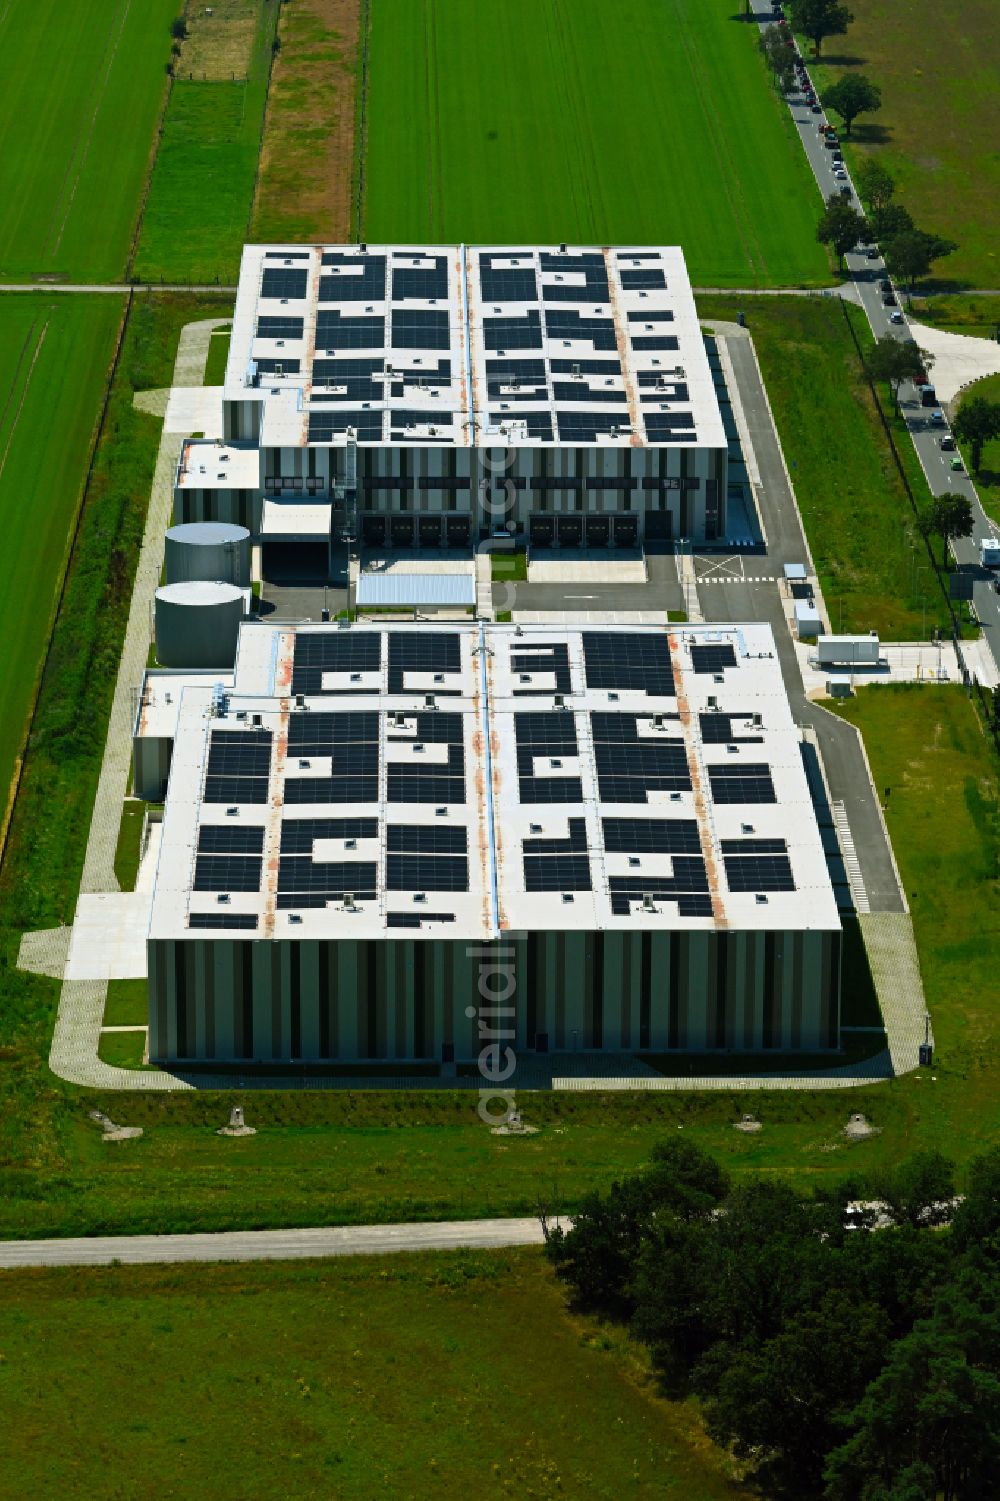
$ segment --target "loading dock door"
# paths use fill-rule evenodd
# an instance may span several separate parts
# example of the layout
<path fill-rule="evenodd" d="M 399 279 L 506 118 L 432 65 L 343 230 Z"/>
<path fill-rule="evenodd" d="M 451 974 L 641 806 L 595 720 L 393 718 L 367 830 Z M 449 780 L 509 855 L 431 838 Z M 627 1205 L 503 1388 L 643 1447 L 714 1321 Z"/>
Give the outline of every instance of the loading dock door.
<path fill-rule="evenodd" d="M 549 515 L 529 515 L 529 541 L 533 547 L 547 547 L 553 545 L 554 537 L 554 518 Z"/>
<path fill-rule="evenodd" d="M 390 540 L 393 546 L 412 546 L 414 541 L 414 518 L 410 515 L 405 516 L 395 515 L 390 517 Z"/>
<path fill-rule="evenodd" d="M 471 542 L 471 517 L 467 515 L 449 515 L 446 519 L 447 545 L 451 547 L 468 547 Z"/>
<path fill-rule="evenodd" d="M 609 545 L 611 528 L 609 516 L 587 516 L 585 520 L 585 531 L 587 547 L 600 547 Z"/>
<path fill-rule="evenodd" d="M 381 515 L 369 515 L 362 518 L 362 538 L 365 545 L 376 546 L 384 544 L 386 535 L 386 517 Z"/>
<path fill-rule="evenodd" d="M 428 515 L 418 517 L 418 532 L 420 545 L 428 547 L 440 547 L 442 538 L 442 517 L 435 515 Z"/>
<path fill-rule="evenodd" d="M 644 537 L 647 542 L 653 540 L 670 540 L 672 533 L 672 514 L 669 509 L 659 510 L 646 509 L 644 523 Z"/>
<path fill-rule="evenodd" d="M 582 518 L 578 516 L 557 516 L 557 535 L 560 546 L 573 547 L 578 547 L 582 544 L 583 536 Z"/>
<path fill-rule="evenodd" d="M 326 542 L 297 542 L 278 541 L 265 543 L 262 548 L 261 562 L 263 579 L 269 583 L 291 585 L 314 585 L 327 583 L 330 563 L 329 546 Z"/>
<path fill-rule="evenodd" d="M 615 546 L 623 547 L 635 547 L 638 542 L 638 517 L 633 515 L 626 515 L 613 517 L 613 534 Z"/>

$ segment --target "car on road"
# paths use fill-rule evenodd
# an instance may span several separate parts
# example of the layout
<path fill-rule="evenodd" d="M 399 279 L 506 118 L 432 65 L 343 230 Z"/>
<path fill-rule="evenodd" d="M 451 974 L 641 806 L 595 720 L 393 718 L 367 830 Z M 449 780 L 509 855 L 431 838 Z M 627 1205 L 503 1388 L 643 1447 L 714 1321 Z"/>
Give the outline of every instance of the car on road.
<path fill-rule="evenodd" d="M 847 181 L 847 172 L 842 168 L 835 169 L 834 176 L 837 181 Z"/>
<path fill-rule="evenodd" d="M 950 434 L 944 434 L 939 439 L 939 448 L 943 451 L 955 451 L 955 438 Z"/>
<path fill-rule="evenodd" d="M 890 322 L 895 325 L 900 325 L 905 321 L 902 313 L 897 307 L 890 315 Z"/>
<path fill-rule="evenodd" d="M 875 261 L 880 259 L 880 253 L 876 245 L 871 245 L 867 251 L 867 259 L 870 261 Z"/>
<path fill-rule="evenodd" d="M 952 471 L 959 472 L 963 472 L 963 466 L 962 459 L 956 456 L 951 461 L 950 467 Z"/>
<path fill-rule="evenodd" d="M 821 107 L 819 103 L 814 99 L 810 104 L 810 108 L 812 113 L 821 113 Z"/>
<path fill-rule="evenodd" d="M 846 199 L 851 198 L 851 190 L 850 186 L 846 184 L 842 184 L 839 189 L 840 196 Z"/>
<path fill-rule="evenodd" d="M 930 415 L 930 420 L 933 425 L 938 426 L 944 425 L 944 413 L 939 409 L 934 409 Z"/>
<path fill-rule="evenodd" d="M 926 385 L 930 382 L 927 372 L 922 369 L 913 377 L 913 385 L 919 388 Z"/>
<path fill-rule="evenodd" d="M 884 306 L 891 307 L 896 305 L 896 299 L 894 293 L 890 290 L 889 290 L 882 293 L 882 301 Z"/>

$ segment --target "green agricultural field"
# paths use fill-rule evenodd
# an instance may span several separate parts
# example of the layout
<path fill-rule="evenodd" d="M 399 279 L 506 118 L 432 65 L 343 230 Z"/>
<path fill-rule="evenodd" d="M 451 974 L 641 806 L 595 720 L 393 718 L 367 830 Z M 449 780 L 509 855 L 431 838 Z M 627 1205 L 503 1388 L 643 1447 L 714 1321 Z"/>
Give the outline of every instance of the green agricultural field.
<path fill-rule="evenodd" d="M 818 284 L 829 280 L 826 256 L 816 242 L 817 192 L 783 103 L 774 92 L 756 48 L 756 30 L 733 18 L 737 5 L 679 0 L 463 0 L 380 0 L 372 9 L 368 103 L 365 224 L 372 241 L 650 243 L 682 244 L 694 283 L 725 286 Z"/>
<path fill-rule="evenodd" d="M 879 86 L 884 100 L 880 112 L 857 120 L 848 154 L 876 153 L 898 178 L 898 199 L 909 209 L 918 225 L 956 241 L 960 250 L 936 264 L 937 277 L 963 285 L 993 290 L 1000 288 L 1000 252 L 996 231 L 996 206 L 1000 190 L 1000 31 L 995 0 L 969 0 L 927 8 L 907 0 L 868 0 L 851 7 L 855 17 L 846 35 L 827 40 L 825 66 L 813 70 L 821 88 L 845 71 L 859 71 Z"/>
<path fill-rule="evenodd" d="M 877 630 L 884 640 L 925 639 L 928 627 L 947 623 L 947 611 L 922 542 L 914 536 L 911 508 L 894 463 L 839 299 L 759 298 L 748 312 L 748 322 L 834 630 L 859 631 Z M 699 316 L 710 326 L 712 318 L 734 320 L 740 303 L 720 297 L 698 297 Z M 915 459 L 910 479 L 919 503 L 928 493 Z M 869 337 L 863 313 L 850 311 L 862 342 Z M 898 442 L 910 448 L 904 431 Z"/>
<path fill-rule="evenodd" d="M 245 80 L 186 79 L 180 71 L 173 87 L 150 184 L 133 272 L 138 280 L 229 284 L 236 281 L 253 199 L 278 7 L 260 2 L 253 50 Z"/>
<path fill-rule="evenodd" d="M 170 54 L 169 23 L 179 8 L 176 0 L 71 0 L 8 0 L 0 9 L 0 279 L 16 280 L 48 275 L 82 281 L 119 280 L 124 272 L 167 81 L 163 68 Z"/>
<path fill-rule="evenodd" d="M 4 536 L 0 556 L 0 687 L 0 822 L 25 732 L 71 538 L 124 305 L 123 296 L 9 294 L 0 299 L 0 535 Z"/>
<path fill-rule="evenodd" d="M 569 1316 L 563 1292 L 537 1250 L 515 1252 L 420 1254 L 283 1265 L 154 1267 L 2 1273 L 5 1313 L 3 1381 L 5 1421 L 18 1438 L 0 1458 L 0 1490 L 4 1495 L 120 1498 L 252 1496 L 257 1501 L 298 1497 L 368 1497 L 561 1496 L 574 1500 L 717 1501 L 745 1493 L 732 1481 L 732 1461 L 706 1439 L 695 1406 L 658 1399 L 642 1352 L 619 1331 Z"/>

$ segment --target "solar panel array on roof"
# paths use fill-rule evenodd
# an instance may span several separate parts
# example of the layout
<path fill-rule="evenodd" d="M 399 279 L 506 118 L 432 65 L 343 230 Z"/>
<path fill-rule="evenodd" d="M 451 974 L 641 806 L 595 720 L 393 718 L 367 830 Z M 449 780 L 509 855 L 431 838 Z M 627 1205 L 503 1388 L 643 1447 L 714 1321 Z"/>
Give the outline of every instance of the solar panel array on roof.
<path fill-rule="evenodd" d="M 574 717 L 568 710 L 554 710 L 540 713 L 525 712 L 514 714 L 520 801 L 523 805 L 545 803 L 583 803 L 583 789 L 580 775 L 563 775 L 560 763 L 565 759 L 576 757 L 578 748 Z M 536 762 L 549 763 L 536 767 Z"/>
<path fill-rule="evenodd" d="M 200 930 L 216 929 L 252 931 L 258 928 L 258 914 L 227 912 L 194 912 L 189 915 L 188 923 L 189 929 Z"/>
<path fill-rule="evenodd" d="M 389 803 L 414 803 L 444 805 L 466 803 L 463 715 L 428 711 L 416 715 L 416 737 L 387 735 L 387 743 L 406 740 L 414 744 L 447 745 L 447 758 L 443 762 L 437 757 L 423 761 L 416 758 L 400 761 L 388 760 L 386 771 L 386 798 Z"/>
<path fill-rule="evenodd" d="M 569 443 L 582 443 L 596 440 L 598 434 L 624 433 L 630 430 L 628 414 L 626 410 L 619 412 L 597 412 L 586 410 L 573 410 L 559 409 L 556 414 L 560 440 Z"/>
<path fill-rule="evenodd" d="M 675 694 L 673 672 L 666 633 L 660 634 L 633 632 L 603 632 L 583 631 L 582 636 L 587 686 L 596 689 L 637 690 L 647 694 L 673 698 Z"/>
<path fill-rule="evenodd" d="M 459 695 L 462 690 L 460 682 L 447 683 L 447 677 L 458 677 L 462 669 L 459 633 L 423 630 L 418 632 L 389 631 L 388 636 L 389 645 L 387 690 L 390 694 L 414 691 L 449 696 Z M 425 683 L 416 689 L 405 680 L 410 673 L 432 676 L 443 673 L 446 681 L 429 686 Z"/>
<path fill-rule="evenodd" d="M 323 688 L 323 678 L 325 673 L 368 674 L 380 672 L 382 634 L 376 631 L 338 630 L 334 632 L 296 631 L 293 659 L 291 692 L 311 695 L 373 692 L 370 677 L 367 686 L 360 682 L 333 688 Z"/>
<path fill-rule="evenodd" d="M 538 309 L 529 309 L 522 317 L 488 317 L 484 319 L 483 332 L 485 349 L 495 351 L 513 349 L 542 349 L 543 343 L 540 315 Z"/>
<path fill-rule="evenodd" d="M 481 294 L 484 303 L 500 303 L 508 301 L 537 302 L 537 283 L 533 266 L 513 268 L 494 268 L 494 260 L 510 258 L 483 253 L 479 256 Z"/>
<path fill-rule="evenodd" d="M 514 690 L 514 697 L 549 692 L 568 694 L 572 689 L 568 645 L 564 642 L 531 643 L 518 640 L 511 652 L 510 664 L 512 673 L 536 675 L 554 676 L 555 681 L 553 686 L 522 685 Z"/>
<path fill-rule="evenodd" d="M 576 309 L 555 310 L 550 308 L 546 313 L 546 331 L 549 339 L 580 340 L 590 343 L 595 350 L 615 350 L 617 346 L 614 320 L 609 317 L 584 316 Z"/>
<path fill-rule="evenodd" d="M 787 855 L 754 856 L 748 855 L 725 855 L 724 860 L 728 884 L 732 892 L 794 891 L 796 887 Z"/>
<path fill-rule="evenodd" d="M 432 266 L 410 267 L 400 264 L 398 260 L 394 263 L 392 279 L 392 297 L 394 301 L 411 299 L 442 300 L 448 298 L 448 265 L 446 256 L 432 257 Z"/>
<path fill-rule="evenodd" d="M 358 441 L 377 442 L 383 437 L 383 414 L 381 410 L 336 409 L 330 410 L 314 408 L 310 410 L 308 429 L 309 442 L 324 442 L 332 440 L 335 435 L 346 435 L 350 430 Z"/>
<path fill-rule="evenodd" d="M 450 348 L 449 317 L 447 310 L 438 310 L 394 307 L 391 316 L 391 340 L 393 348 L 446 349 Z"/>
<path fill-rule="evenodd" d="M 351 348 L 383 349 L 385 343 L 385 318 L 381 315 L 366 315 L 344 316 L 338 309 L 318 311 L 316 323 L 316 348 L 332 350 Z"/>
<path fill-rule="evenodd" d="M 303 710 L 290 713 L 288 720 L 288 757 L 284 790 L 286 804 L 359 803 L 378 802 L 379 793 L 379 717 L 377 712 L 320 712 Z M 300 763 L 332 759 L 330 774 L 310 775 L 311 766 Z M 294 766 L 295 775 L 287 774 Z"/>
<path fill-rule="evenodd" d="M 356 861 L 317 862 L 302 856 L 281 856 L 279 866 L 276 905 L 278 909 L 320 908 L 335 900 L 342 900 L 347 892 L 357 900 L 374 900 L 377 893 L 377 866 L 376 862 Z"/>
<path fill-rule="evenodd" d="M 455 922 L 455 914 L 451 912 L 445 913 L 423 910 L 411 912 L 387 912 L 386 917 L 386 928 L 419 929 L 426 922 Z"/>
<path fill-rule="evenodd" d="M 729 765 L 708 766 L 713 799 L 717 804 L 762 803 L 773 803 L 777 801 L 773 785 L 770 768 L 766 763 L 736 763 Z"/>
<path fill-rule="evenodd" d="M 751 733 L 740 735 L 736 734 L 733 727 L 735 720 L 748 727 L 751 722 L 751 715 L 717 712 L 701 712 L 699 718 L 700 734 L 703 744 L 747 744 L 763 742 L 763 735 Z"/>
<path fill-rule="evenodd" d="M 542 254 L 540 258 L 542 272 L 563 276 L 569 275 L 569 281 L 543 281 L 542 295 L 545 302 L 564 301 L 582 304 L 594 304 L 607 303 L 610 297 L 607 273 L 603 258 L 559 256 Z M 583 279 L 582 285 L 579 278 L 582 273 Z"/>
<path fill-rule="evenodd" d="M 204 798 L 205 803 L 248 804 L 266 804 L 272 740 L 271 732 L 261 728 L 247 731 L 213 730 L 211 734 Z"/>
<path fill-rule="evenodd" d="M 701 845 L 697 822 L 693 819 L 668 820 L 643 818 L 620 818 L 606 817 L 602 819 L 605 850 L 610 853 L 645 854 L 700 854 Z"/>
<path fill-rule="evenodd" d="M 676 902 L 678 915 L 692 917 L 712 917 L 712 903 L 704 861 L 700 856 L 676 856 L 673 860 L 673 876 L 668 878 L 639 873 L 634 875 L 609 877 L 609 889 L 612 911 L 618 916 L 629 916 L 634 903 L 642 903 L 645 897 Z"/>
<path fill-rule="evenodd" d="M 385 299 L 386 283 L 386 261 L 384 256 L 347 257 L 343 255 L 338 262 L 345 270 L 319 277 L 319 303 L 355 301 L 370 303 L 380 302 Z M 325 255 L 322 262 L 325 266 L 332 263 Z"/>
<path fill-rule="evenodd" d="M 623 290 L 627 291 L 666 288 L 666 277 L 662 269 L 652 269 L 632 270 L 622 269 L 619 274 Z"/>
<path fill-rule="evenodd" d="M 522 839 L 522 850 L 525 855 L 546 855 L 580 853 L 587 851 L 586 821 L 582 818 L 569 818 L 568 823 L 568 832 L 566 837 L 553 837 L 537 836 Z"/>
<path fill-rule="evenodd" d="M 719 644 L 692 645 L 691 652 L 693 669 L 696 674 L 715 674 L 737 665 L 737 661 L 733 645 L 727 642 Z"/>
<path fill-rule="evenodd" d="M 203 826 L 199 834 L 193 890 L 212 892 L 238 892 L 259 891 L 262 868 L 263 828 Z"/>
<path fill-rule="evenodd" d="M 653 443 L 682 442 L 691 442 L 694 428 L 694 418 L 692 413 L 664 413 L 644 411 L 643 418 L 647 436 Z"/>
<path fill-rule="evenodd" d="M 673 335 L 653 335 L 645 334 L 631 336 L 631 345 L 634 351 L 677 351 L 679 347 L 679 339 Z"/>
<path fill-rule="evenodd" d="M 361 839 L 375 839 L 378 834 L 378 819 L 373 817 L 316 818 L 288 817 L 282 820 L 280 850 L 282 854 L 311 854 L 316 840 Z"/>
<path fill-rule="evenodd" d="M 343 386 L 345 390 L 333 399 L 355 401 L 380 401 L 383 395 L 383 382 L 373 380 L 373 376 L 382 374 L 384 367 L 384 358 L 352 359 L 320 358 L 313 362 L 313 381 L 315 385 Z"/>
<path fill-rule="evenodd" d="M 600 796 L 602 801 L 608 803 L 647 802 L 649 791 L 682 792 L 692 790 L 686 748 L 683 738 L 638 738 L 636 715 L 594 712 L 590 716 Z"/>
<path fill-rule="evenodd" d="M 297 339 L 303 337 L 304 325 L 303 317 L 273 316 L 262 316 L 257 319 L 256 332 L 257 337 L 268 338 Z"/>
<path fill-rule="evenodd" d="M 309 274 L 306 269 L 265 266 L 262 274 L 261 289 L 261 298 L 269 298 L 299 300 L 305 298 Z"/>
<path fill-rule="evenodd" d="M 533 837 L 522 840 L 522 854 L 525 889 L 529 891 L 592 890 L 590 860 L 587 851 L 586 823 L 583 818 L 570 818 L 568 822 L 568 836 L 564 838 Z"/>

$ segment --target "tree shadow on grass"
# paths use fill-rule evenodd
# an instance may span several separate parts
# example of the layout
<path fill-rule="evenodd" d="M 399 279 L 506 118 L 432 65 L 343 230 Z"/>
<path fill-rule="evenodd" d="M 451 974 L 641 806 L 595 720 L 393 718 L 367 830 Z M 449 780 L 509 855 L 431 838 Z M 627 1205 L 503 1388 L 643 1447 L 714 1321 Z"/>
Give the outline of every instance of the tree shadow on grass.
<path fill-rule="evenodd" d="M 860 56 L 831 54 L 824 53 L 817 59 L 813 57 L 810 46 L 809 51 L 809 60 L 818 62 L 824 66 L 843 68 L 859 67 L 864 65 L 867 60 Z"/>
<path fill-rule="evenodd" d="M 862 122 L 858 121 L 854 125 L 850 139 L 854 144 L 865 146 L 884 145 L 892 140 L 894 132 L 891 127 L 871 122 Z"/>

